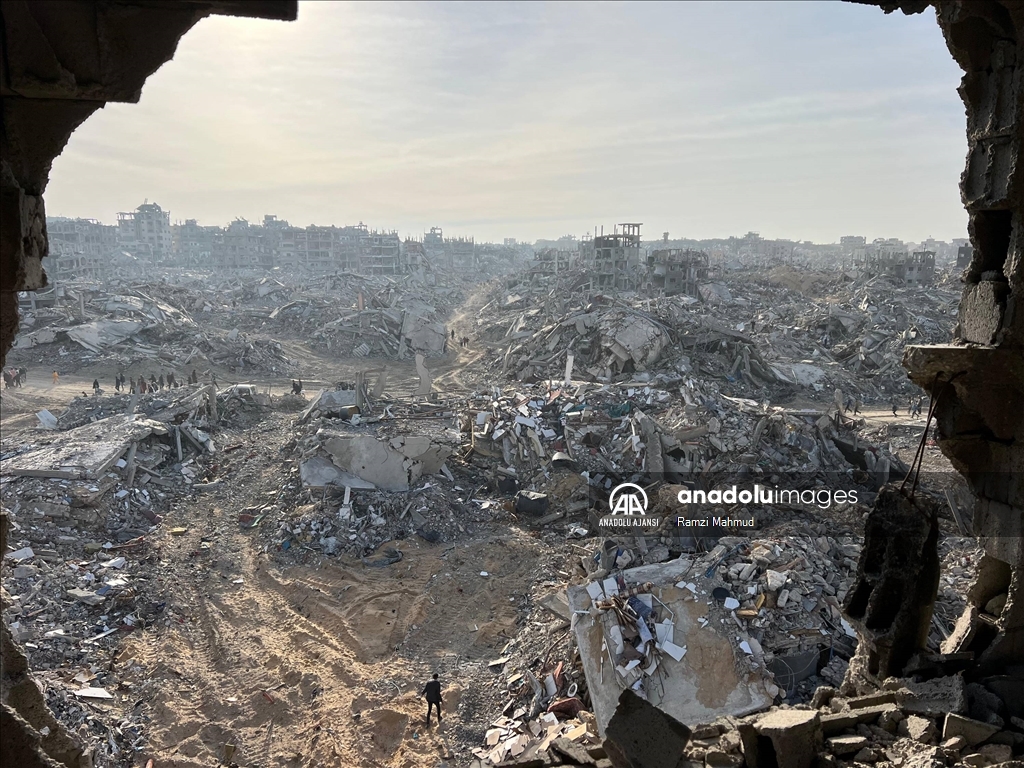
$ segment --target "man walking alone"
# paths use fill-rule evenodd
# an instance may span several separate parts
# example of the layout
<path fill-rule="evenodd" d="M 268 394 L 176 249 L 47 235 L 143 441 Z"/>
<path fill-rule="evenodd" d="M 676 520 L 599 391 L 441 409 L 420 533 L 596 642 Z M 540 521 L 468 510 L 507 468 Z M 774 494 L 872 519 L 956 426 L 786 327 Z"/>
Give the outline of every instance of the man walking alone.
<path fill-rule="evenodd" d="M 428 704 L 428 709 L 426 726 L 430 728 L 430 718 L 432 709 L 436 706 L 438 725 L 442 722 L 441 709 L 442 700 L 441 693 L 441 685 L 438 678 L 438 674 L 434 673 L 432 679 L 426 683 L 421 695 L 425 697 Z"/>

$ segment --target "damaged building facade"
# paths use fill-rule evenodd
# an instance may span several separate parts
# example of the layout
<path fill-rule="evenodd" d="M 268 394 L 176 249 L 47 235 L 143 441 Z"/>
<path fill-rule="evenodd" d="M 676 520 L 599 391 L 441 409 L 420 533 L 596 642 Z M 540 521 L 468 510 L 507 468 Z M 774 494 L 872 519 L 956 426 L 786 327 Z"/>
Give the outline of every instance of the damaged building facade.
<path fill-rule="evenodd" d="M 708 280 L 709 257 L 705 252 L 686 249 L 659 249 L 651 252 L 647 258 L 647 276 L 644 286 L 646 291 L 670 296 L 682 293 L 691 296 L 698 296 L 698 286 Z"/>
<path fill-rule="evenodd" d="M 600 234 L 595 234 L 593 241 L 593 257 L 594 287 L 598 290 L 635 290 L 640 283 L 642 265 L 640 223 L 624 223 L 615 226 L 612 233 L 604 235 L 603 226 Z"/>

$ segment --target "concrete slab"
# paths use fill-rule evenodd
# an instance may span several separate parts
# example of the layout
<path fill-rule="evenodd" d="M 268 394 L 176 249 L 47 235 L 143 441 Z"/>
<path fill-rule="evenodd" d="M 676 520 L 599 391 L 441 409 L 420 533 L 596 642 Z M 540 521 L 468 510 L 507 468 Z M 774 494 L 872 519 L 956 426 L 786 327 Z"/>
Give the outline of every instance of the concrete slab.
<path fill-rule="evenodd" d="M 29 476 L 72 479 L 97 479 L 115 464 L 132 443 L 143 439 L 152 434 L 167 434 L 166 427 L 162 423 L 144 419 L 135 419 L 120 414 L 58 434 L 52 443 L 18 455 L 4 461 L 3 474 L 10 476 Z"/>
<path fill-rule="evenodd" d="M 611 613 L 592 610 L 594 603 L 585 585 L 570 587 L 567 592 L 570 610 L 590 612 L 579 614 L 574 629 L 600 733 L 604 734 L 624 688 L 641 678 L 650 702 L 682 723 L 706 723 L 724 715 L 741 716 L 767 708 L 771 703 L 762 674 L 748 668 L 745 659 L 739 660 L 727 627 L 719 628 L 712 624 L 702 628 L 698 620 L 708 612 L 706 603 L 674 584 L 683 581 L 690 562 L 677 560 L 625 570 L 623 574 L 627 585 L 651 582 L 655 585 L 651 594 L 667 606 L 671 616 L 661 607 L 658 621 L 669 619 L 673 622 L 672 643 L 687 650 L 678 660 L 664 651 L 658 655 L 659 662 L 653 675 L 643 675 L 646 663 L 623 677 L 610 656 L 619 641 L 618 625 Z"/>

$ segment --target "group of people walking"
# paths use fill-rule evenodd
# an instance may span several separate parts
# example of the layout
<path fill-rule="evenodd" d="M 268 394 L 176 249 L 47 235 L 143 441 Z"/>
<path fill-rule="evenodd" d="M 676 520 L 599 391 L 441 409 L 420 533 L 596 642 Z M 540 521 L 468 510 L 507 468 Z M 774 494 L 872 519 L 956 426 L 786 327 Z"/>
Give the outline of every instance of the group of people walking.
<path fill-rule="evenodd" d="M 3 378 L 4 386 L 8 389 L 18 387 L 22 387 L 24 382 L 27 378 L 27 369 L 23 367 L 13 368 L 3 370 Z"/>

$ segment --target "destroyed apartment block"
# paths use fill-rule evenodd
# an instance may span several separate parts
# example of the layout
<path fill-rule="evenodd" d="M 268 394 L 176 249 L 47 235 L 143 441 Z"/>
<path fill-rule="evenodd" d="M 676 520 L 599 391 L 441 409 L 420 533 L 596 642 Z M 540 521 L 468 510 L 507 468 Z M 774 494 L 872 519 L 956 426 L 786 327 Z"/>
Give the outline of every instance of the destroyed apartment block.
<path fill-rule="evenodd" d="M 919 251 L 909 252 L 903 247 L 881 245 L 868 247 L 865 253 L 861 268 L 869 276 L 886 276 L 891 277 L 908 287 L 931 286 L 935 278 L 935 253 L 931 251 Z"/>
<path fill-rule="evenodd" d="M 625 223 L 616 225 L 612 234 L 604 234 L 603 227 L 600 235 L 595 234 L 593 241 L 593 256 L 594 288 L 599 291 L 631 291 L 639 288 L 642 267 L 640 223 Z"/>
<path fill-rule="evenodd" d="M 645 292 L 670 296 L 681 294 L 698 297 L 698 286 L 708 281 L 708 272 L 709 258 L 707 252 L 679 249 L 660 249 L 651 251 L 647 258 L 647 276 L 644 286 Z"/>

